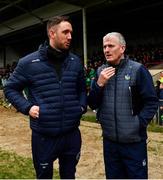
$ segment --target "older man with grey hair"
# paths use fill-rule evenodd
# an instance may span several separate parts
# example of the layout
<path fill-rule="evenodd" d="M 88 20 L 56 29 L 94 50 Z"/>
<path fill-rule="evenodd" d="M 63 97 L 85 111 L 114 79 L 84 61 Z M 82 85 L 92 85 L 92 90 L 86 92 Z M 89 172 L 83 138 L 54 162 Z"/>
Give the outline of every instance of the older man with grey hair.
<path fill-rule="evenodd" d="M 122 34 L 117 32 L 113 32 L 103 36 L 103 50 L 106 60 L 105 64 L 98 68 L 97 73 L 97 77 L 92 86 L 90 92 L 88 99 L 89 106 L 93 109 L 98 109 L 97 117 L 102 126 L 104 158 L 106 177 L 108 179 L 129 179 L 144 179 L 148 178 L 147 146 L 146 142 L 147 136 L 147 127 L 157 110 L 158 106 L 158 101 L 151 75 L 145 67 L 141 64 L 133 61 L 125 57 L 126 42 Z"/>

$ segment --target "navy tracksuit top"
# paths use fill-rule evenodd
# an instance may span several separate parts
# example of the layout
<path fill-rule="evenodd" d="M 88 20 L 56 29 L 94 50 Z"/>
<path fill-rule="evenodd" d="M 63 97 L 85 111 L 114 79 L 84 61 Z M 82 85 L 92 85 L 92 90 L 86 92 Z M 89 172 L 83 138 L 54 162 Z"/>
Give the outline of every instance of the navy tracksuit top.
<path fill-rule="evenodd" d="M 82 106 L 86 112 L 86 92 L 84 75 L 83 71 L 83 67 L 79 58 L 75 55 L 69 52 L 64 60 L 61 69 L 61 76 L 59 79 L 54 66 L 49 62 L 47 54 L 47 47 L 48 46 L 44 45 L 39 48 L 39 50 L 26 56 L 19 60 L 18 64 L 14 72 L 9 79 L 5 87 L 4 91 L 7 98 L 18 110 L 24 114 L 28 115 L 30 107 L 37 104 L 40 108 L 40 113 L 38 119 L 33 119 L 30 116 L 30 125 L 31 129 L 37 132 L 54 136 L 68 132 L 78 127 L 80 123 L 80 119 L 83 112 L 81 108 Z M 27 87 L 28 89 L 28 98 L 26 99 L 22 94 L 23 89 Z"/>

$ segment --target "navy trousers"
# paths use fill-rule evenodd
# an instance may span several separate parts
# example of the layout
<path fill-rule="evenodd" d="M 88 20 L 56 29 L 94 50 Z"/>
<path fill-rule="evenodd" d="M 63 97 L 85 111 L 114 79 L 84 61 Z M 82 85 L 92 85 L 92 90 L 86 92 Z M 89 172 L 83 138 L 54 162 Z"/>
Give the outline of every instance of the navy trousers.
<path fill-rule="evenodd" d="M 59 170 L 60 178 L 63 179 L 75 179 L 76 166 L 78 162 L 80 157 L 81 141 L 81 135 L 79 129 L 77 129 L 65 135 L 64 135 L 56 137 L 51 137 L 40 134 L 37 133 L 33 131 L 32 134 L 32 149 L 33 161 L 36 172 L 37 179 L 52 179 L 53 177 L 53 163 L 58 157 L 59 161 Z"/>
<path fill-rule="evenodd" d="M 113 142 L 105 138 L 104 137 L 103 142 L 104 159 L 106 178 L 109 179 L 147 179 L 148 177 L 148 170 L 147 153 L 147 149 L 146 140 L 140 141 L 142 142 L 132 143 L 119 143 Z"/>

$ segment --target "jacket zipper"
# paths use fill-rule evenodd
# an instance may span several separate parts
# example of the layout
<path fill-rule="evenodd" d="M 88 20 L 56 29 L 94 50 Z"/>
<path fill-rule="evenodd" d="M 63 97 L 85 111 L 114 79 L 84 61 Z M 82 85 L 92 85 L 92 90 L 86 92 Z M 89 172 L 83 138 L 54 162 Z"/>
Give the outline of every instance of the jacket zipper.
<path fill-rule="evenodd" d="M 55 75 L 59 85 L 60 92 L 61 106 L 62 119 L 60 123 L 61 130 L 62 132 L 64 117 L 64 100 L 63 96 L 62 81 L 62 77 L 64 70 L 63 64 L 61 67 L 61 72 L 60 79 L 54 67 L 50 67 L 53 68 L 53 71 Z"/>
<path fill-rule="evenodd" d="M 64 115 L 64 105 L 63 107 L 64 103 L 63 92 L 62 86 L 62 82 L 60 79 L 59 84 L 60 91 L 61 97 L 60 95 L 61 101 L 61 107 L 62 119 L 60 124 L 61 126 L 61 131 L 63 127 Z"/>
<path fill-rule="evenodd" d="M 129 90 L 130 98 L 131 110 L 132 116 L 134 114 L 133 111 L 133 107 L 132 103 L 133 105 L 132 99 L 132 95 L 131 86 L 129 86 Z"/>
<path fill-rule="evenodd" d="M 117 96 L 116 98 L 117 84 L 117 76 L 115 73 L 115 83 L 114 96 L 114 112 L 115 126 L 116 140 L 118 143 L 119 141 L 118 131 L 117 122 L 117 116 L 116 112 L 117 114 L 116 107 L 116 102 Z"/>

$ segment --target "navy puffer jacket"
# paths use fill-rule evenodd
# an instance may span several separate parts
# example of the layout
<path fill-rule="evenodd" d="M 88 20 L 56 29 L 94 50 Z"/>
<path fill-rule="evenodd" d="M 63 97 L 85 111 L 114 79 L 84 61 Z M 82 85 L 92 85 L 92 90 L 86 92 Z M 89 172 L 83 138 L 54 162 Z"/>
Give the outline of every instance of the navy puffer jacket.
<path fill-rule="evenodd" d="M 129 143 L 138 142 L 147 138 L 147 127 L 150 122 L 157 111 L 158 107 L 158 100 L 151 75 L 147 69 L 141 64 L 131 60 L 127 59 L 123 59 L 117 67 L 115 75 L 109 79 L 104 87 L 98 86 L 97 81 L 94 81 L 90 93 L 88 97 L 88 102 L 89 106 L 93 109 L 98 109 L 97 117 L 101 124 L 103 132 L 103 137 L 115 142 L 125 143 Z M 98 77 L 102 70 L 110 66 L 108 63 L 99 67 L 97 75 Z"/>
<path fill-rule="evenodd" d="M 83 112 L 82 111 L 82 106 L 86 112 L 86 92 L 84 75 L 83 71 L 83 67 L 81 63 L 79 58 L 74 54 L 70 53 L 64 61 L 62 65 L 62 76 L 60 81 L 55 70 L 53 66 L 48 62 L 47 55 L 47 46 L 42 46 L 39 50 L 20 59 L 18 64 L 14 72 L 9 79 L 4 89 L 5 96 L 18 110 L 24 114 L 28 115 L 30 107 L 37 104 L 40 108 L 39 118 L 34 119 L 30 116 L 30 125 L 31 129 L 36 131 L 42 133 L 54 136 L 68 132 L 78 127 L 80 123 L 80 119 Z M 24 98 L 22 92 L 25 87 L 28 87 L 28 99 Z"/>

